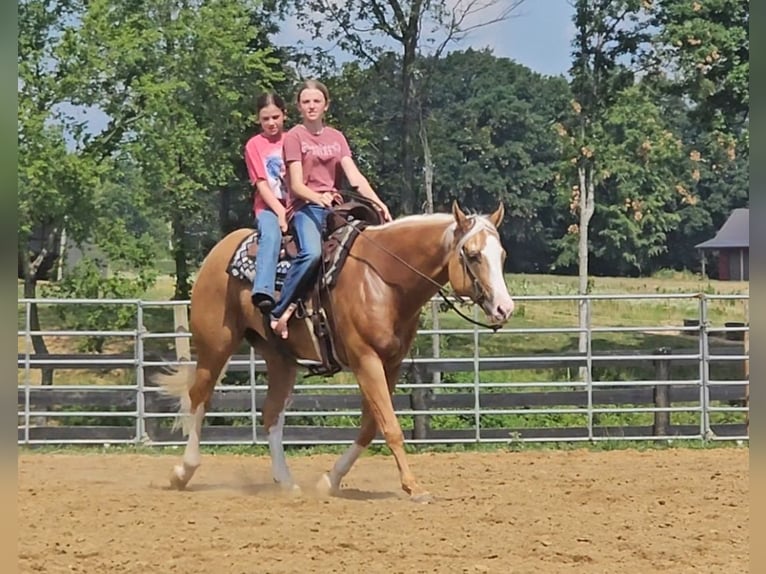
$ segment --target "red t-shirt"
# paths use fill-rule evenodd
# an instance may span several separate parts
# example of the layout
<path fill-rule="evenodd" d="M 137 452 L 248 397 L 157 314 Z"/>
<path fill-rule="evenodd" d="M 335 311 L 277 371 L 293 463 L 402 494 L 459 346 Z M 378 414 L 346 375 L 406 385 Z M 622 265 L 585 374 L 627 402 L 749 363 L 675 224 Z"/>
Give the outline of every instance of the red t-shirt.
<path fill-rule="evenodd" d="M 287 205 L 288 196 L 284 181 L 285 173 L 285 166 L 283 156 L 283 142 L 286 134 L 282 133 L 276 140 L 270 140 L 262 134 L 258 134 L 249 139 L 245 147 L 245 159 L 250 180 L 254 186 L 258 180 L 265 180 L 269 185 L 273 193 L 283 204 Z M 267 207 L 256 187 L 253 209 L 256 215 Z"/>
<path fill-rule="evenodd" d="M 300 161 L 303 169 L 303 183 L 313 191 L 319 193 L 327 191 L 339 191 L 343 172 L 340 164 L 342 157 L 351 157 L 351 152 L 346 139 L 341 132 L 327 125 L 316 135 L 310 133 L 303 125 L 299 124 L 288 131 L 284 139 L 283 146 L 285 165 L 295 161 Z M 297 210 L 308 202 L 296 197 L 291 193 L 290 198 L 291 211 Z M 287 179 L 289 185 L 289 175 Z"/>

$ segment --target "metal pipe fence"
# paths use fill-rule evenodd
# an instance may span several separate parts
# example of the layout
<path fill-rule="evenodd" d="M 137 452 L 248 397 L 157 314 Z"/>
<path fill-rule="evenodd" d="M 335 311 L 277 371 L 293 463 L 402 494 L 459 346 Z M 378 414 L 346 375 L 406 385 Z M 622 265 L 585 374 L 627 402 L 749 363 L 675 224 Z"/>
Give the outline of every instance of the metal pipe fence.
<path fill-rule="evenodd" d="M 393 404 L 411 443 L 427 444 L 631 440 L 748 440 L 749 368 L 739 377 L 736 365 L 749 362 L 749 320 L 721 326 L 712 323 L 711 305 L 731 306 L 748 301 L 748 295 L 686 294 L 517 295 L 517 305 L 574 303 L 586 310 L 587 326 L 517 326 L 515 321 L 496 332 L 480 328 L 421 328 L 417 338 L 427 340 L 432 355 L 406 359 Z M 130 444 L 175 445 L 186 441 L 169 427 L 177 412 L 151 382 L 151 373 L 195 362 L 148 351 L 147 346 L 190 338 L 185 328 L 147 328 L 151 314 L 158 309 L 189 305 L 189 301 L 153 301 L 106 299 L 19 299 L 24 317 L 19 321 L 18 394 L 18 443 L 25 445 L 54 444 Z M 346 444 L 353 440 L 361 413 L 357 385 L 343 372 L 329 380 L 300 380 L 287 414 L 286 445 Z M 266 393 L 265 363 L 250 349 L 247 354 L 233 356 L 226 369 L 235 382 L 218 385 L 203 433 L 203 444 L 267 444 L 265 433 L 259 432 L 260 409 Z M 127 306 L 134 309 L 134 329 L 31 329 L 31 306 Z M 594 308 L 600 303 L 620 301 L 643 306 L 663 301 L 696 310 L 683 324 L 618 325 L 592 321 Z M 585 332 L 585 351 L 549 350 L 543 345 L 533 352 L 493 355 L 484 343 L 488 336 L 509 338 L 555 336 L 578 337 Z M 33 352 L 32 338 L 36 336 L 70 339 L 78 337 L 105 338 L 132 351 L 106 354 L 49 353 L 44 357 Z M 609 336 L 618 341 L 626 338 L 675 337 L 682 348 L 651 348 L 645 341 L 636 348 L 597 349 L 596 339 Z M 33 372 L 46 369 L 82 371 L 83 383 L 42 386 L 33 380 Z M 124 369 L 129 373 L 125 384 L 93 384 L 98 369 Z M 470 348 L 453 357 L 452 341 L 470 338 Z M 628 368 L 650 370 L 649 377 L 625 376 Z"/>

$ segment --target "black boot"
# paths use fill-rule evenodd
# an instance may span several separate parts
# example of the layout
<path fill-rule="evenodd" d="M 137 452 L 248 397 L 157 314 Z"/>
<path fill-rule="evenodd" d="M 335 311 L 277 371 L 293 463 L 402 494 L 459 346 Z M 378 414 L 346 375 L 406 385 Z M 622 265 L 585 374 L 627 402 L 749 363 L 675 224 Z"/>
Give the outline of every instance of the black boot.
<path fill-rule="evenodd" d="M 264 316 L 269 316 L 271 312 L 275 305 L 275 300 L 270 295 L 263 293 L 254 293 L 251 298 L 253 305 L 259 309 Z"/>

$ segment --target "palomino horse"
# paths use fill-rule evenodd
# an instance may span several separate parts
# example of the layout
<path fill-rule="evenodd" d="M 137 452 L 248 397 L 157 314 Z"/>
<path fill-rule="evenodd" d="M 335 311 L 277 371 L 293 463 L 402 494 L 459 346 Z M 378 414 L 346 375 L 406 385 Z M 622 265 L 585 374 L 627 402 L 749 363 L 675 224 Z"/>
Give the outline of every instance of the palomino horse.
<path fill-rule="evenodd" d="M 393 409 L 391 396 L 398 380 L 401 362 L 407 355 L 416 334 L 420 310 L 448 280 L 457 295 L 468 297 L 482 308 L 491 324 L 500 326 L 510 318 L 514 305 L 503 277 L 505 255 L 497 229 L 505 215 L 502 203 L 492 215 L 465 214 L 455 201 L 451 214 L 409 215 L 384 224 L 368 226 L 355 241 L 333 288 L 324 296 L 339 361 L 354 373 L 362 394 L 362 414 L 358 438 L 319 481 L 316 488 L 327 495 L 339 492 L 341 480 L 380 430 L 398 465 L 402 489 L 414 500 L 428 500 L 429 494 L 415 479 L 405 455 L 403 434 Z M 252 229 L 239 229 L 226 236 L 211 250 L 201 266 L 191 297 L 190 328 L 197 352 L 196 367 L 160 376 L 158 382 L 169 393 L 179 398 L 184 431 L 188 438 L 182 462 L 172 470 L 171 486 L 183 489 L 201 463 L 199 445 L 203 418 L 216 383 L 236 348 L 245 337 L 267 363 L 268 390 L 262 413 L 269 445 L 274 480 L 286 489 L 297 489 L 285 460 L 282 439 L 285 410 L 294 386 L 298 364 L 295 359 L 320 360 L 304 320 L 291 319 L 289 337 L 285 342 L 266 332 L 263 318 L 250 301 L 250 285 L 227 274 L 227 267 L 234 251 Z"/>

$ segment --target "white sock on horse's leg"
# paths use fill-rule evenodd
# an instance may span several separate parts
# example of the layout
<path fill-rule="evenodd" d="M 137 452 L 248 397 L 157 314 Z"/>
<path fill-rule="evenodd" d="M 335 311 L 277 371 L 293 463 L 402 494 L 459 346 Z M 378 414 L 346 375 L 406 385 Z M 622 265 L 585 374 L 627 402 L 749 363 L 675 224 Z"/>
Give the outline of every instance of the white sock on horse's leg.
<path fill-rule="evenodd" d="M 204 406 L 200 404 L 191 416 L 192 422 L 181 465 L 174 466 L 174 476 L 173 485 L 177 487 L 184 487 L 192 477 L 201 462 L 200 447 L 200 440 L 202 424 L 205 414 Z"/>
<path fill-rule="evenodd" d="M 283 410 L 278 417 L 276 423 L 268 429 L 268 441 L 272 467 L 272 474 L 274 481 L 286 488 L 292 489 L 296 489 L 286 459 L 282 442 L 283 440 L 283 429 L 285 417 L 285 411 Z"/>
<path fill-rule="evenodd" d="M 338 491 L 340 488 L 340 484 L 343 477 L 348 474 L 352 467 L 366 447 L 363 447 L 354 442 L 341 456 L 336 462 L 328 475 L 331 491 Z"/>

